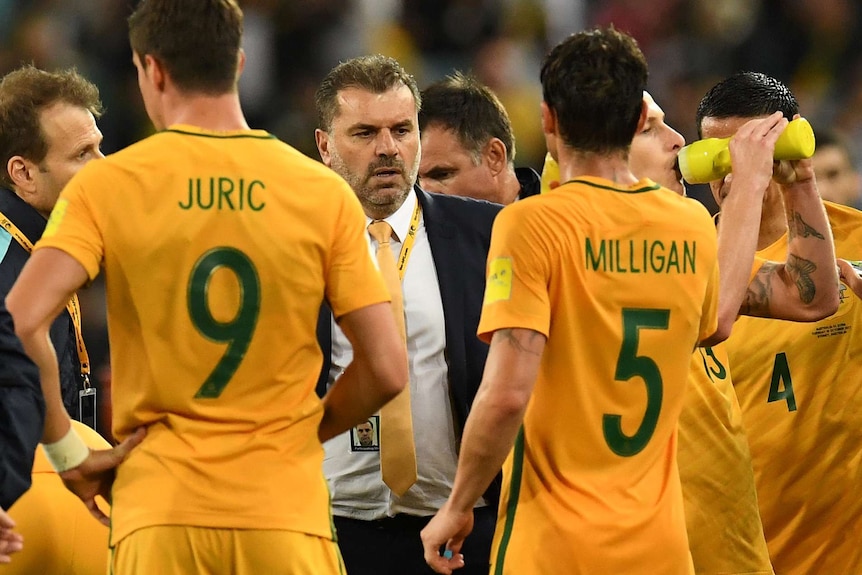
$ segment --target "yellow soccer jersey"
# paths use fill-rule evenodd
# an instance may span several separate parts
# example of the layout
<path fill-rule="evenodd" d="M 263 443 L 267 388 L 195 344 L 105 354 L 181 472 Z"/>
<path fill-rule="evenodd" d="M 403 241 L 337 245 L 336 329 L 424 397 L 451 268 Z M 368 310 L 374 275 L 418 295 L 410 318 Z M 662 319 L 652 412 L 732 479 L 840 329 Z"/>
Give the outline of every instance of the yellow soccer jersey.
<path fill-rule="evenodd" d="M 367 249 L 363 209 L 349 186 L 331 170 L 262 131 L 208 132 L 187 126 L 174 126 L 107 158 L 89 164 L 66 186 L 37 248 L 56 247 L 76 258 L 93 278 L 101 267 L 105 273 L 113 382 L 113 428 L 118 440 L 147 425 L 147 437 L 119 468 L 113 491 L 112 543 L 140 527 L 170 524 L 209 527 L 293 530 L 331 538 L 327 486 L 322 471 L 323 450 L 316 434 L 323 406 L 313 391 L 323 358 L 314 334 L 320 305 L 325 295 L 337 316 L 389 298 Z"/>
<path fill-rule="evenodd" d="M 25 539 L 24 550 L 15 554 L 11 563 L 2 567 L 2 575 L 32 575 L 36 574 L 53 575 L 65 574 L 82 575 L 105 575 L 108 559 L 109 529 L 95 520 L 81 500 L 66 488 L 59 476 L 52 468 L 41 446 L 36 449 L 32 474 L 32 486 L 15 504 L 9 511 L 17 523 L 16 529 Z M 72 420 L 71 425 L 91 449 L 110 449 L 111 445 L 98 433 L 81 422 Z M 98 499 L 100 509 L 105 513 L 110 513 L 110 507 Z"/>
<path fill-rule="evenodd" d="M 716 234 L 705 208 L 645 179 L 626 189 L 599 178 L 579 178 L 555 189 L 506 207 L 495 221 L 489 258 L 488 280 L 479 332 L 487 341 L 495 330 L 518 327 L 535 330 L 548 336 L 536 383 L 519 437 L 504 466 L 504 486 L 492 553 L 493 573 L 527 575 L 617 573 L 663 575 L 692 574 L 677 464 L 677 428 L 692 352 L 697 342 L 716 330 L 717 289 Z"/>
<path fill-rule="evenodd" d="M 688 387 L 679 422 L 679 442 L 678 459 L 689 541 L 696 574 L 701 575 L 768 575 L 773 574 L 759 512 L 750 453 L 739 404 L 732 383 L 729 361 L 724 343 L 712 347 L 698 348 L 692 356 Z"/>
<path fill-rule="evenodd" d="M 834 315 L 811 324 L 743 317 L 736 322 L 727 346 L 752 455 L 759 503 L 767 542 L 776 573 L 783 575 L 851 574 L 862 573 L 862 497 L 858 496 L 862 479 L 862 331 L 862 302 L 842 283 L 839 309 Z M 834 236 L 837 257 L 857 259 L 862 252 L 862 212 L 824 201 Z M 757 254 L 763 259 L 781 261 L 786 252 L 787 235 Z"/>

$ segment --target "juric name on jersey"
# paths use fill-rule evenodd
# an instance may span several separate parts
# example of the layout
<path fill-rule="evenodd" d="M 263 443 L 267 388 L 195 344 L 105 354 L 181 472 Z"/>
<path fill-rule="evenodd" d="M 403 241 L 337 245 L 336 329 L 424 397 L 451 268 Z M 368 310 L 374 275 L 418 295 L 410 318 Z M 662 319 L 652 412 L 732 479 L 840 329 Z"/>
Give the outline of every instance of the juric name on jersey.
<path fill-rule="evenodd" d="M 205 210 L 243 210 L 247 208 L 253 211 L 261 211 L 267 204 L 254 194 L 266 189 L 265 184 L 258 180 L 252 180 L 247 183 L 243 178 L 235 179 L 227 177 L 213 177 L 205 178 L 188 178 L 188 195 L 185 202 L 178 202 L 180 208 L 186 210 L 194 208 Z"/>

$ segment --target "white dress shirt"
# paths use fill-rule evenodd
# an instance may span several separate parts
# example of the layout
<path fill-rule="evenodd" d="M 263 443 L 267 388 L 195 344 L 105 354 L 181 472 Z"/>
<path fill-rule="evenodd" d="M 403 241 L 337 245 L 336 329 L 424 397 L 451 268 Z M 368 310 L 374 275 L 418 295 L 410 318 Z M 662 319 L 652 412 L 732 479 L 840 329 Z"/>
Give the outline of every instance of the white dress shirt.
<path fill-rule="evenodd" d="M 379 437 L 376 419 L 374 448 L 358 448 L 352 430 L 325 443 L 324 472 L 329 482 L 334 515 L 363 520 L 375 520 L 401 513 L 419 516 L 433 515 L 443 504 L 451 493 L 458 457 L 453 413 L 449 390 L 445 349 L 445 327 L 441 296 L 423 216 L 420 220 L 412 252 L 408 260 L 402 283 L 406 326 L 412 412 L 417 462 L 417 481 L 400 499 L 390 491 L 381 478 L 379 452 L 376 448 Z M 391 244 L 397 262 L 418 199 L 412 190 L 401 207 L 386 220 L 392 227 L 397 239 L 392 237 Z M 330 383 L 341 374 L 352 359 L 352 350 L 346 337 L 333 320 Z M 376 254 L 377 243 L 367 234 L 370 253 Z"/>

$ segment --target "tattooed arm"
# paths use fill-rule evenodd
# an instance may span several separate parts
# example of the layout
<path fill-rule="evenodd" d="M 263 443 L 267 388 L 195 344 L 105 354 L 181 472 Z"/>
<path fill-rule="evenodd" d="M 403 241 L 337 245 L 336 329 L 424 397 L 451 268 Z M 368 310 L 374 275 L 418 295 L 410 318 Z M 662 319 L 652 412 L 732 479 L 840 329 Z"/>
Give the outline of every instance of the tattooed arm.
<path fill-rule="evenodd" d="M 791 162 L 782 162 L 776 167 L 774 179 L 781 184 L 788 228 L 787 260 L 783 263 L 767 262 L 760 268 L 748 288 L 739 312 L 746 315 L 801 321 L 816 321 L 835 312 L 838 305 L 838 280 L 831 229 L 817 188 L 812 161 L 807 159 Z"/>
<path fill-rule="evenodd" d="M 775 142 L 789 122 L 778 112 L 770 116 L 749 121 L 740 128 L 729 143 L 733 172 L 720 182 L 715 182 L 710 185 L 718 191 L 717 198 L 721 206 L 721 220 L 718 233 L 719 291 L 718 321 L 717 332 L 698 344 L 702 346 L 716 345 L 728 337 L 746 296 L 747 286 L 754 263 L 765 194 L 773 175 L 773 159 Z"/>
<path fill-rule="evenodd" d="M 449 499 L 421 533 L 427 562 L 440 573 L 449 572 L 450 568 L 463 566 L 463 560 L 459 555 L 462 542 L 472 528 L 473 506 L 499 471 L 515 441 L 534 386 L 546 340 L 544 334 L 528 329 L 514 328 L 494 331 L 482 380 L 466 422 L 455 480 Z M 455 558 L 445 558 L 437 553 L 442 544 L 454 553 Z"/>

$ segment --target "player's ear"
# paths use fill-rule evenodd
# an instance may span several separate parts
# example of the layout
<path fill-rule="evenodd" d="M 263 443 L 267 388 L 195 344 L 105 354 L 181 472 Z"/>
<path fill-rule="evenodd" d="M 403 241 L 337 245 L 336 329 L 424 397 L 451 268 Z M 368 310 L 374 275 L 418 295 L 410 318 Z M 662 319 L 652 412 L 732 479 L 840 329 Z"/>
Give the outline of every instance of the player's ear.
<path fill-rule="evenodd" d="M 238 53 L 237 72 L 237 78 L 239 78 L 243 72 L 246 61 L 246 58 L 244 50 L 241 47 Z"/>
<path fill-rule="evenodd" d="M 505 145 L 499 138 L 491 138 L 486 144 L 482 152 L 490 170 L 495 177 L 505 170 L 509 161 Z"/>
<path fill-rule="evenodd" d="M 554 110 L 549 107 L 544 100 L 541 104 L 541 120 L 543 133 L 547 135 L 556 135 L 557 131 L 557 119 Z"/>
<path fill-rule="evenodd" d="M 144 55 L 145 64 L 145 68 L 147 71 L 147 76 L 160 93 L 164 91 L 166 82 L 169 75 L 166 69 L 159 59 L 149 54 Z"/>
<path fill-rule="evenodd" d="M 38 166 L 34 163 L 19 155 L 15 155 L 9 159 L 6 167 L 7 173 L 15 189 L 16 193 L 26 201 L 25 195 L 35 193 L 36 189 L 35 175 L 38 170 Z"/>
<path fill-rule="evenodd" d="M 329 137 L 329 133 L 319 128 L 315 130 L 315 139 L 318 151 L 325 166 L 331 167 L 331 154 L 329 149 L 330 145 Z"/>

